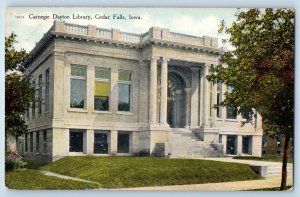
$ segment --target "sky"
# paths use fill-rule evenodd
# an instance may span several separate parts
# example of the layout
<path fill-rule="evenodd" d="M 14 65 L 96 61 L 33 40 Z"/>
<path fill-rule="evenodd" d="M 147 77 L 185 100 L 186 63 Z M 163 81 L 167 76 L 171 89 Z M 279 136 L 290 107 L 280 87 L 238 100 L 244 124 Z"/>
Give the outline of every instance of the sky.
<path fill-rule="evenodd" d="M 150 27 L 155 26 L 170 29 L 169 31 L 197 36 L 201 36 L 205 35 L 219 38 L 219 47 L 223 47 L 230 50 L 232 46 L 222 44 L 222 39 L 230 37 L 223 33 L 218 35 L 218 26 L 221 20 L 225 20 L 226 24 L 230 25 L 235 19 L 234 15 L 237 10 L 236 8 L 166 8 L 98 8 L 86 7 L 68 8 L 58 7 L 54 8 L 45 7 L 38 8 L 20 7 L 18 8 L 7 8 L 6 11 L 5 36 L 8 36 L 12 32 L 16 34 L 18 43 L 15 46 L 17 50 L 23 48 L 30 52 L 35 45 L 50 28 L 53 24 L 53 14 L 60 16 L 69 16 L 71 19 L 60 19 L 66 22 L 83 25 L 93 24 L 99 27 L 111 29 L 112 28 L 117 28 L 122 31 L 134 33 L 144 33 L 148 31 Z M 80 19 L 73 19 L 73 14 L 83 16 L 91 16 L 92 20 Z M 95 14 L 110 16 L 110 19 L 96 19 Z M 128 20 L 129 15 L 135 16 L 139 16 L 143 19 L 137 20 Z M 112 18 L 114 14 L 118 15 L 122 14 L 126 19 L 114 19 Z M 34 16 L 49 16 L 49 19 L 30 19 Z"/>

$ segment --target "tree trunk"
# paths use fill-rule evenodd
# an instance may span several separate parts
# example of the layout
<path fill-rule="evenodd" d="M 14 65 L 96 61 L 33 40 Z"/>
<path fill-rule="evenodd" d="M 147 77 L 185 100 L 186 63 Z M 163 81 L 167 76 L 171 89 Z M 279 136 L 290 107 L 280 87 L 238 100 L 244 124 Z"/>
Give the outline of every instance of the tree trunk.
<path fill-rule="evenodd" d="M 282 174 L 281 185 L 280 190 L 286 190 L 287 174 L 287 167 L 288 151 L 288 147 L 290 139 L 290 135 L 288 130 L 285 135 L 285 140 L 283 153 L 282 170 Z"/>

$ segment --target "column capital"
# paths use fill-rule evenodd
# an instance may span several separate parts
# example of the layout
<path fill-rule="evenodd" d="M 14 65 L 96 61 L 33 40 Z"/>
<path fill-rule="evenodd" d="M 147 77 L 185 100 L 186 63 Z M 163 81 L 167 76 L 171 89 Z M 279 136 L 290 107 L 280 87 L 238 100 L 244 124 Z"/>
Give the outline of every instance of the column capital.
<path fill-rule="evenodd" d="M 160 59 L 161 63 L 166 63 L 170 61 L 170 58 L 166 57 L 161 57 Z"/>
<path fill-rule="evenodd" d="M 151 56 L 150 59 L 151 61 L 155 61 L 156 60 L 157 61 L 161 58 L 157 56 Z"/>

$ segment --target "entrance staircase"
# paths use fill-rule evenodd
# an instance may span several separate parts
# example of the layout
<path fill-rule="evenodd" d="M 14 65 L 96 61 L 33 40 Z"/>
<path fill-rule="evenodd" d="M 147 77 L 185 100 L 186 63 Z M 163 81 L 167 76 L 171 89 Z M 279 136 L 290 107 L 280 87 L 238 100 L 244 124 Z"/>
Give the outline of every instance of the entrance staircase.
<path fill-rule="evenodd" d="M 172 128 L 170 131 L 169 136 L 169 140 L 171 148 L 170 153 L 171 153 L 170 157 L 173 158 L 178 158 L 183 157 L 187 158 L 216 157 L 221 156 L 223 155 L 223 151 L 216 148 L 215 144 L 208 144 L 206 143 L 192 132 L 191 130 L 183 128 Z"/>

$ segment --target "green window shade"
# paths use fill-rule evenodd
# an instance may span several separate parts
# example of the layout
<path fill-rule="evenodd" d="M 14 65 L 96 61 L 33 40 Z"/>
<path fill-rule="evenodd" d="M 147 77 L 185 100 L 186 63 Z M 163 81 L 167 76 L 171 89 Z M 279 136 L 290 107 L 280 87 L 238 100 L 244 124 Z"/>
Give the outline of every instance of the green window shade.
<path fill-rule="evenodd" d="M 86 71 L 86 66 L 84 66 L 72 65 L 71 68 L 71 75 L 74 76 L 79 76 L 86 77 L 87 69 Z"/>
<path fill-rule="evenodd" d="M 126 81 L 131 81 L 132 73 L 132 71 L 125 70 L 121 70 L 120 72 L 119 70 L 119 80 Z"/>
<path fill-rule="evenodd" d="M 95 72 L 95 78 L 108 79 L 110 79 L 110 69 L 96 69 Z"/>
<path fill-rule="evenodd" d="M 102 97 L 108 97 L 109 95 L 109 83 L 103 82 L 95 82 L 95 96 Z"/>

